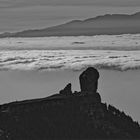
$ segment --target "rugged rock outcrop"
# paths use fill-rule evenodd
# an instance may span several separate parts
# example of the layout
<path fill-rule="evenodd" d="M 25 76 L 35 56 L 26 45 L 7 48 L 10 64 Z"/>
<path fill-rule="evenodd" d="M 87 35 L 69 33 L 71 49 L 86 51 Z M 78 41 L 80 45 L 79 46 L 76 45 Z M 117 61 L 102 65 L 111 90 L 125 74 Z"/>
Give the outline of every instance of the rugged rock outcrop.
<path fill-rule="evenodd" d="M 88 68 L 81 74 L 79 78 L 80 82 L 81 92 L 84 93 L 90 94 L 91 93 L 96 93 L 98 86 L 99 73 L 95 68 L 91 67 Z"/>
<path fill-rule="evenodd" d="M 119 139 L 123 140 L 124 139 L 140 139 L 140 126 L 138 122 L 134 122 L 131 117 L 120 111 L 114 107 L 101 102 L 100 95 L 96 92 L 97 88 L 97 81 L 99 77 L 99 74 L 97 70 L 93 68 L 89 68 L 81 75 L 82 81 L 85 79 L 88 84 L 82 83 L 82 92 L 74 92 L 72 95 L 71 86 L 70 82 L 64 89 L 60 91 L 60 94 L 53 95 L 47 98 L 30 100 L 8 103 L 10 104 L 5 104 L 0 106 L 0 140 L 45 140 L 51 139 L 51 140 L 55 139 L 59 140 L 72 139 L 106 139 L 106 140 Z M 86 75 L 86 79 L 84 76 L 82 75 Z M 81 93 L 86 92 L 86 94 Z"/>
<path fill-rule="evenodd" d="M 67 84 L 66 86 L 62 91 L 61 89 L 59 93 L 63 95 L 68 95 L 72 94 L 71 85 L 71 83 Z"/>

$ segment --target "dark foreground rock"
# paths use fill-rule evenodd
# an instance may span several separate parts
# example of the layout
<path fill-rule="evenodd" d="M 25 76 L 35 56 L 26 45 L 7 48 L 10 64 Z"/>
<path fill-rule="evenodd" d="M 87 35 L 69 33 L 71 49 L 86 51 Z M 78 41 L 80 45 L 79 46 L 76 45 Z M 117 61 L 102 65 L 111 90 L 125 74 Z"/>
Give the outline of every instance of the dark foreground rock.
<path fill-rule="evenodd" d="M 61 89 L 59 93 L 63 95 L 71 95 L 72 93 L 71 87 L 71 83 L 70 83 L 67 85 L 66 86 L 62 91 Z"/>
<path fill-rule="evenodd" d="M 91 140 L 98 139 L 140 139 L 140 127 L 138 123 L 133 121 L 131 117 L 120 111 L 111 105 L 107 105 L 101 102 L 100 94 L 96 92 L 92 94 L 87 92 L 84 95 L 83 92 L 79 92 L 71 93 L 71 84 L 68 84 L 60 93 L 46 98 L 40 99 L 30 100 L 26 101 L 14 102 L 6 104 L 0 106 L 0 140 L 32 140 L 65 139 L 65 140 L 70 139 L 93 139 Z M 65 91 L 69 93 L 64 94 Z"/>

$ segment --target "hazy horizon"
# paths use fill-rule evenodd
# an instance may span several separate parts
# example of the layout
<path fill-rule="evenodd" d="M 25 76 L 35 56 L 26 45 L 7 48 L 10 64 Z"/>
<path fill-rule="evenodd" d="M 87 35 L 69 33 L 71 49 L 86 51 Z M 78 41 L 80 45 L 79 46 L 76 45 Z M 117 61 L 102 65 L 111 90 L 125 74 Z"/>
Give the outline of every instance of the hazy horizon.
<path fill-rule="evenodd" d="M 109 14 L 133 14 L 137 12 L 140 12 L 140 2 L 137 0 L 133 1 L 133 2 L 129 0 L 129 1 L 125 3 L 125 0 L 122 1 L 112 2 L 109 0 L 104 0 L 106 1 L 100 0 L 99 1 L 95 0 L 94 1 L 88 0 L 87 2 L 83 1 L 65 1 L 61 0 L 57 1 L 51 1 L 53 2 L 42 0 L 41 1 L 35 0 L 31 0 L 24 2 L 23 0 L 17 1 L 8 1 L 10 0 L 2 1 L 4 0 L 0 1 L 0 33 L 7 32 L 14 32 L 31 29 L 40 29 L 57 25 L 65 23 L 76 19 L 83 20 L 88 18 L 92 18 L 100 15 Z"/>

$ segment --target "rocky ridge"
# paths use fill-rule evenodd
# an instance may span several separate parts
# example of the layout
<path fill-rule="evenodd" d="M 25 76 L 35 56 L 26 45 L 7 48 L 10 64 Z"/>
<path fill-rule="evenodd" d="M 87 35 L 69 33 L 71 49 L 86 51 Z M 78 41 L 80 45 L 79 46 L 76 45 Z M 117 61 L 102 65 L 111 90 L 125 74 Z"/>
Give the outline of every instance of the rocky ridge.
<path fill-rule="evenodd" d="M 97 91 L 98 85 L 99 72 L 95 68 L 91 67 L 85 70 L 79 77 L 81 91 L 72 93 L 71 86 L 71 82 L 62 90 L 59 93 L 46 98 L 22 101 L 18 102 L 14 102 L 6 104 L 0 106 L 0 140 L 32 140 L 61 139 L 136 139 L 140 138 L 140 127 L 138 123 L 133 121 L 131 117 L 120 111 L 111 105 L 107 105 L 106 103 L 102 103 L 100 95 Z"/>

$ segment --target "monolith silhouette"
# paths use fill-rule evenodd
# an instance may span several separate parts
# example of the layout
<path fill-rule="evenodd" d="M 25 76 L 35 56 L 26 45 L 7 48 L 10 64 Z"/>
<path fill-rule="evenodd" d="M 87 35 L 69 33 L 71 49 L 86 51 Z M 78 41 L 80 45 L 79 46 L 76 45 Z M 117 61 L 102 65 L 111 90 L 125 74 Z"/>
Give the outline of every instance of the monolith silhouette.
<path fill-rule="evenodd" d="M 95 68 L 91 67 L 88 68 L 81 74 L 79 78 L 80 82 L 81 92 L 84 93 L 89 93 L 87 94 L 92 93 L 96 93 L 97 91 L 98 85 L 99 73 Z"/>

